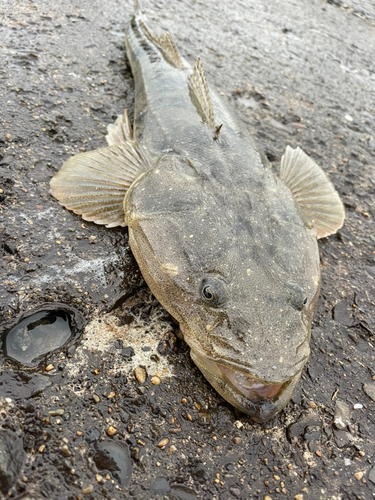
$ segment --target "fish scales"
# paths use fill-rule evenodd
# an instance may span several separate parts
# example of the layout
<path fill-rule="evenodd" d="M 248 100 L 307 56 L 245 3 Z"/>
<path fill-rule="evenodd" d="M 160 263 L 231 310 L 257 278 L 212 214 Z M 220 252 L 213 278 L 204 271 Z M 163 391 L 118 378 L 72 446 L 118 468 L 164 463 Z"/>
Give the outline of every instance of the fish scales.
<path fill-rule="evenodd" d="M 135 82 L 134 124 L 132 130 L 126 111 L 108 128 L 107 147 L 78 155 L 68 160 L 51 181 L 52 194 L 66 207 L 88 220 L 111 227 L 128 225 L 130 246 L 146 281 L 154 295 L 179 323 L 181 332 L 190 349 L 191 357 L 206 378 L 227 401 L 260 422 L 268 420 L 284 407 L 292 396 L 308 358 L 311 323 L 320 288 L 320 271 L 317 238 L 333 234 L 344 222 L 343 206 L 335 189 L 319 166 L 300 149 L 287 148 L 281 162 L 280 177 L 276 176 L 265 157 L 242 123 L 207 82 L 200 59 L 191 67 L 179 54 L 170 34 L 151 35 L 138 9 L 127 30 L 125 45 Z"/>

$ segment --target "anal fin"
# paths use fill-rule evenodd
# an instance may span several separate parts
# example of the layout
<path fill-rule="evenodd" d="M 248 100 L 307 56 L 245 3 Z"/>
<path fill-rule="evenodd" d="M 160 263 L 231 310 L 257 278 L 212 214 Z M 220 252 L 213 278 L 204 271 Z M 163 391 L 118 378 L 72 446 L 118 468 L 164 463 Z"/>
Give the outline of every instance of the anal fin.
<path fill-rule="evenodd" d="M 345 217 L 345 213 L 343 204 L 335 188 L 321 168 L 305 153 L 299 148 L 294 150 L 287 145 L 286 151 L 281 160 L 280 178 L 290 190 L 293 196 L 307 221 L 313 224 L 316 228 L 318 238 L 322 238 L 333 234 L 342 227 Z"/>

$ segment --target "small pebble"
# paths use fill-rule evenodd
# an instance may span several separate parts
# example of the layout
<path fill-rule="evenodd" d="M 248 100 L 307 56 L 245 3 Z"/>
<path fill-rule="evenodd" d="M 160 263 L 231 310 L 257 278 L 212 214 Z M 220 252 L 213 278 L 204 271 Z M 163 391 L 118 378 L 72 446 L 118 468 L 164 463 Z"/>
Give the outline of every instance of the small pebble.
<path fill-rule="evenodd" d="M 115 396 L 115 392 L 113 391 L 111 391 L 109 395 L 106 397 L 109 399 L 113 398 Z"/>
<path fill-rule="evenodd" d="M 44 450 L 45 449 L 45 445 L 41 445 L 38 450 L 39 450 L 39 451 L 41 454 Z"/>
<path fill-rule="evenodd" d="M 139 383 L 143 383 L 145 382 L 147 377 L 147 373 L 145 369 L 141 367 L 136 367 L 134 370 L 134 374 L 136 379 Z"/>
<path fill-rule="evenodd" d="M 100 398 L 97 394 L 93 394 L 92 399 L 93 397 L 93 399 L 96 404 L 100 402 Z"/>
<path fill-rule="evenodd" d="M 164 447 L 168 444 L 169 440 L 168 438 L 164 438 L 160 440 L 157 446 L 160 448 Z"/>
<path fill-rule="evenodd" d="M 177 450 L 177 449 L 175 445 L 171 445 L 169 449 L 169 452 L 176 452 Z"/>
<path fill-rule="evenodd" d="M 117 429 L 112 426 L 109 426 L 107 430 L 107 434 L 110 436 L 114 435 L 117 431 Z"/>
<path fill-rule="evenodd" d="M 375 384 L 373 383 L 365 383 L 363 386 L 364 391 L 374 402 L 375 400 Z M 375 378 L 374 379 L 375 381 Z"/>
<path fill-rule="evenodd" d="M 231 495 L 237 498 L 239 498 L 241 495 L 241 490 L 237 487 L 232 487 L 234 486 L 230 487 L 229 492 L 230 490 Z"/>
<path fill-rule="evenodd" d="M 354 474 L 355 477 L 358 481 L 362 479 L 363 475 L 364 475 L 362 471 L 360 471 Z"/>
<path fill-rule="evenodd" d="M 344 430 L 350 422 L 350 411 L 349 407 L 344 401 L 338 400 L 336 402 L 335 408 L 334 419 L 334 423 L 337 429 Z"/>
<path fill-rule="evenodd" d="M 281 478 L 277 475 L 274 475 L 273 478 L 277 481 L 281 480 L 279 479 Z"/>
<path fill-rule="evenodd" d="M 54 365 L 52 364 L 50 364 L 46 366 L 45 371 L 49 372 L 50 371 L 54 369 Z"/>
<path fill-rule="evenodd" d="M 297 500 L 303 500 L 303 494 L 299 494 L 295 495 L 294 499 Z"/>
<path fill-rule="evenodd" d="M 94 486 L 91 484 L 87 486 L 81 490 L 82 494 L 87 495 L 85 494 L 89 494 L 94 490 Z"/>
<path fill-rule="evenodd" d="M 157 376 L 153 376 L 151 379 L 151 383 L 154 385 L 159 385 L 161 383 L 161 379 Z"/>
<path fill-rule="evenodd" d="M 48 412 L 50 416 L 60 416 L 64 414 L 64 409 L 58 409 L 56 410 L 52 410 Z"/>
<path fill-rule="evenodd" d="M 319 457 L 323 456 L 322 455 L 321 451 L 318 450 L 314 453 Z"/>
<path fill-rule="evenodd" d="M 101 474 L 96 474 L 96 480 L 98 483 L 104 480 L 103 476 L 99 475 Z"/>
<path fill-rule="evenodd" d="M 363 407 L 363 405 L 358 403 L 356 404 L 354 404 L 353 408 L 356 409 L 362 409 Z"/>
<path fill-rule="evenodd" d="M 71 455 L 71 453 L 67 445 L 63 445 L 65 446 L 62 446 L 62 450 L 61 450 L 64 455 L 69 456 Z"/>
<path fill-rule="evenodd" d="M 77 433 L 76 431 L 77 436 L 82 436 L 83 434 L 83 432 L 78 430 Z"/>
<path fill-rule="evenodd" d="M 263 500 L 272 500 L 272 497 L 268 496 L 270 495 L 265 495 L 263 498 Z"/>
<path fill-rule="evenodd" d="M 234 444 L 238 444 L 241 440 L 241 438 L 237 436 L 233 438 L 232 441 Z"/>

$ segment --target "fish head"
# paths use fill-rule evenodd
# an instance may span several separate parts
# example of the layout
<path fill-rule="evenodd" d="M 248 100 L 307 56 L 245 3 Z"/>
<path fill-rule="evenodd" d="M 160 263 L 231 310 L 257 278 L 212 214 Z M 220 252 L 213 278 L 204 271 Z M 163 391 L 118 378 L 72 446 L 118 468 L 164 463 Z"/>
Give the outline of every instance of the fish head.
<path fill-rule="evenodd" d="M 252 208 L 243 213 L 250 196 L 255 202 L 258 195 L 240 188 L 235 203 L 224 198 L 221 191 L 211 192 L 206 188 L 205 181 L 196 177 L 184 163 L 173 161 L 168 169 L 156 169 L 146 174 L 130 189 L 125 201 L 126 220 L 129 227 L 130 244 L 144 277 L 154 295 L 179 323 L 185 340 L 191 348 L 191 357 L 208 381 L 227 401 L 259 422 L 266 422 L 285 406 L 293 395 L 310 352 L 309 346 L 311 322 L 318 295 L 320 282 L 319 257 L 314 230 L 304 224 L 288 191 L 281 186 L 281 193 L 277 196 L 273 193 L 267 204 L 267 212 L 255 203 Z"/>

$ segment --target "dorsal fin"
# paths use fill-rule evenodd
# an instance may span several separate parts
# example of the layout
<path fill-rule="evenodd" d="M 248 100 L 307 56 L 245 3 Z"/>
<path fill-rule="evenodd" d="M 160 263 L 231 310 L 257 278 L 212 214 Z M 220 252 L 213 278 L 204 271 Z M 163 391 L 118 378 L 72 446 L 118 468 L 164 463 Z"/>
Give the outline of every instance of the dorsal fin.
<path fill-rule="evenodd" d="M 168 31 L 157 38 L 158 44 L 170 58 L 174 62 L 177 67 L 183 68 L 183 64 L 179 54 L 178 50 L 174 41 L 172 37 Z"/>
<path fill-rule="evenodd" d="M 202 118 L 204 122 L 211 127 L 216 128 L 213 109 L 209 90 L 202 65 L 199 57 L 195 63 L 193 73 L 189 76 L 189 80 L 190 88 L 194 98 L 193 102 Z"/>
<path fill-rule="evenodd" d="M 164 54 L 170 63 L 180 68 L 184 67 L 177 48 L 175 43 L 172 37 L 168 31 L 162 34 L 160 37 L 151 33 L 148 28 L 146 24 L 141 20 L 139 22 L 142 29 L 145 34 Z"/>
<path fill-rule="evenodd" d="M 301 210 L 305 219 L 316 227 L 317 237 L 320 238 L 328 236 L 335 233 L 343 224 L 345 218 L 345 214 L 343 204 L 335 188 L 321 168 L 305 153 L 299 148 L 294 150 L 287 145 L 286 151 L 281 160 L 280 178 L 289 189 Z"/>

